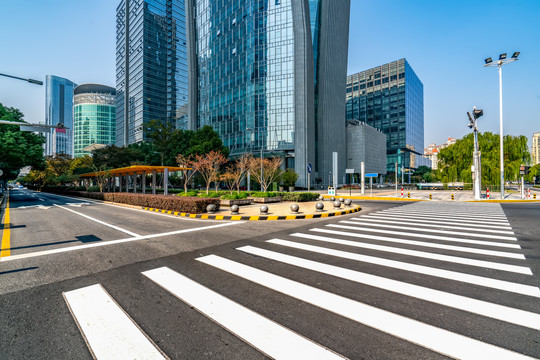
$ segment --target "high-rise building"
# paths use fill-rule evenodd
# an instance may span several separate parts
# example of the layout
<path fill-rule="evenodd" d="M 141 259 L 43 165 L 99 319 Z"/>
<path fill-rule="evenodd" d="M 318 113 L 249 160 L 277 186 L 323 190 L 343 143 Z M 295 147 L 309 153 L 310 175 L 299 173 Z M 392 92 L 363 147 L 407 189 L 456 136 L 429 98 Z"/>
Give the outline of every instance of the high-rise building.
<path fill-rule="evenodd" d="M 65 154 L 73 156 L 73 91 L 76 84 L 69 80 L 61 77 L 50 75 L 46 75 L 45 123 L 52 126 L 63 125 L 64 128 L 52 128 L 50 132 L 46 133 L 45 154 L 52 156 L 60 154 Z"/>
<path fill-rule="evenodd" d="M 347 59 L 350 0 L 275 0 L 269 1 L 239 0 L 231 1 L 211 0 L 205 1 L 187 0 L 187 18 L 192 20 L 188 23 L 190 92 L 189 123 L 193 130 L 208 124 L 217 131 L 233 157 L 248 152 L 268 156 L 283 156 L 286 167 L 294 169 L 299 175 L 298 186 L 307 186 L 307 164 L 311 162 L 313 170 L 311 178 L 314 183 L 328 184 L 328 176 L 332 169 L 332 152 L 338 152 L 339 182 L 344 178 L 346 162 L 344 103 Z"/>
<path fill-rule="evenodd" d="M 532 165 L 540 164 L 540 132 L 538 132 L 533 134 L 532 141 L 532 146 L 531 150 L 532 156 Z"/>
<path fill-rule="evenodd" d="M 423 84 L 405 59 L 400 59 L 371 69 L 347 76 L 346 99 L 347 106 L 346 115 L 346 120 L 360 120 L 382 131 L 387 137 L 387 172 L 394 172 L 395 163 L 398 162 L 398 171 L 402 168 L 416 168 L 424 163 L 423 155 L 424 143 Z"/>
<path fill-rule="evenodd" d="M 123 146 L 146 140 L 145 125 L 152 120 L 167 122 L 178 128 L 187 128 L 188 81 L 185 7 L 184 0 L 121 0 L 117 8 L 116 50 L 116 145 Z"/>
<path fill-rule="evenodd" d="M 74 89 L 74 104 L 73 108 L 74 124 L 74 157 L 79 157 L 89 153 L 89 151 L 82 150 L 89 146 L 97 144 L 104 145 L 108 145 L 115 144 L 116 140 L 115 132 L 116 128 L 116 115 L 115 98 L 116 92 L 115 88 L 103 85 L 95 84 L 81 84 Z"/>

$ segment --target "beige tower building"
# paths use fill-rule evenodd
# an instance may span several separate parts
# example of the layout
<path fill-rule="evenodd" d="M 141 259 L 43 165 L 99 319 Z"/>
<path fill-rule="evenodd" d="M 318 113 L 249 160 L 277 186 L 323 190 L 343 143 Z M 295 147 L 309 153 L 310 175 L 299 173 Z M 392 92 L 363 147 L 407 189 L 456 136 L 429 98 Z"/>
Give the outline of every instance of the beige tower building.
<path fill-rule="evenodd" d="M 532 165 L 535 165 L 540 163 L 540 132 L 538 132 L 533 134 L 532 141 L 532 147 L 531 151 L 532 157 Z"/>

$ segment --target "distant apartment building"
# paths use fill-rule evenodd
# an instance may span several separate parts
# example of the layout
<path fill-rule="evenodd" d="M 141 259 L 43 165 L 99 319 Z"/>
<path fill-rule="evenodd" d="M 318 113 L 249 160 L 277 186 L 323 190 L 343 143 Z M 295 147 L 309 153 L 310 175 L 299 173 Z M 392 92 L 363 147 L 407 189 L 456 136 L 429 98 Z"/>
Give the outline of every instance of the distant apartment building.
<path fill-rule="evenodd" d="M 116 115 L 115 98 L 116 92 L 115 88 L 103 85 L 95 84 L 81 84 L 74 89 L 74 104 L 73 108 L 74 124 L 74 157 L 79 157 L 90 153 L 87 148 L 92 145 L 108 145 L 115 144 L 116 140 L 115 132 L 116 128 Z"/>
<path fill-rule="evenodd" d="M 145 124 L 152 120 L 162 121 L 183 129 L 187 129 L 188 93 L 188 71 L 185 0 L 121 0 L 116 11 L 116 132 L 116 145 L 123 146 L 147 140 Z"/>
<path fill-rule="evenodd" d="M 416 168 L 424 163 L 423 157 L 424 137 L 423 84 L 405 59 L 401 59 L 371 69 L 347 76 L 346 101 L 346 119 L 363 121 L 368 125 L 380 130 L 386 135 L 386 146 L 387 172 L 394 172 L 395 163 L 398 162 L 398 169 L 405 168 Z"/>
<path fill-rule="evenodd" d="M 73 157 L 73 92 L 76 85 L 70 80 L 61 77 L 50 75 L 46 75 L 45 116 L 45 124 L 53 126 L 61 125 L 65 128 L 53 128 L 46 134 L 45 155 L 54 156 L 60 154 L 66 154 Z"/>
<path fill-rule="evenodd" d="M 540 164 L 540 132 L 538 132 L 533 134 L 532 141 L 531 156 L 532 154 L 532 165 Z"/>
<path fill-rule="evenodd" d="M 429 159 L 431 162 L 431 168 L 435 170 L 438 169 L 438 154 L 440 150 L 449 146 L 455 143 L 457 139 L 450 137 L 449 137 L 445 144 L 437 145 L 434 143 L 429 144 L 424 150 L 424 157 Z"/>

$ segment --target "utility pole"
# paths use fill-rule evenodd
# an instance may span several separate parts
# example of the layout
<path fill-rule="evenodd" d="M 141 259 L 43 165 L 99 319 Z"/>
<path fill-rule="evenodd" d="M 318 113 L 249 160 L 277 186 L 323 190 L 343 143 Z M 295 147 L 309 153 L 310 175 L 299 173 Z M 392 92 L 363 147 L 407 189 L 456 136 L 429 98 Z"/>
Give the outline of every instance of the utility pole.
<path fill-rule="evenodd" d="M 398 194 L 398 163 L 396 160 L 395 165 L 395 195 L 397 198 Z"/>
<path fill-rule="evenodd" d="M 481 165 L 479 153 L 478 132 L 477 119 L 483 116 L 483 110 L 479 109 L 477 111 L 476 107 L 473 107 L 472 115 L 468 111 L 467 114 L 470 122 L 468 126 L 469 128 L 473 129 L 474 135 L 473 166 L 472 164 L 473 186 L 473 192 L 475 200 L 480 200 L 481 196 L 481 178 L 480 173 Z"/>

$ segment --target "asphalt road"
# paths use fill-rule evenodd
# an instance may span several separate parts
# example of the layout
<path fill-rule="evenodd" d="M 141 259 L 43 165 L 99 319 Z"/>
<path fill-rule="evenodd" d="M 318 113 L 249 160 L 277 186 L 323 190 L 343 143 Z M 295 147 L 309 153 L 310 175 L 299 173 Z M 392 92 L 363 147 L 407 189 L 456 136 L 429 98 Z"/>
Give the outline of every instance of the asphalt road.
<path fill-rule="evenodd" d="M 393 203 L 363 202 L 362 212 L 331 219 L 284 222 L 225 222 L 193 221 L 103 204 L 67 205 L 83 201 L 35 193 L 49 209 L 17 208 L 17 204 L 34 205 L 31 192 L 22 192 L 20 199 L 12 195 L 12 247 L 21 254 L 34 255 L 0 262 L 0 337 L 0 358 L 13 359 L 101 358 L 103 352 L 114 358 L 115 351 L 149 352 L 151 358 L 194 359 L 256 359 L 286 355 L 290 358 L 331 358 L 336 355 L 354 359 L 416 359 L 468 358 L 510 359 L 525 355 L 540 359 L 540 230 L 538 224 L 540 206 L 536 204 Z M 117 239 L 189 230 L 181 233 L 123 242 Z M 77 236 L 94 236 L 100 239 L 81 244 L 110 244 L 94 247 L 80 247 Z M 132 235 L 64 209 L 68 208 L 138 235 Z M 30 238 L 39 226 L 48 226 L 43 236 Z M 70 251 L 35 255 L 50 247 Z M 49 223 L 56 221 L 72 225 L 61 230 Z M 131 347 L 122 347 L 131 340 Z"/>

